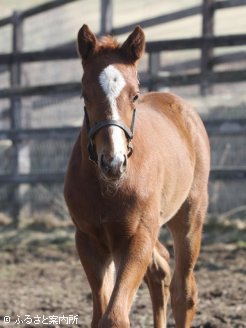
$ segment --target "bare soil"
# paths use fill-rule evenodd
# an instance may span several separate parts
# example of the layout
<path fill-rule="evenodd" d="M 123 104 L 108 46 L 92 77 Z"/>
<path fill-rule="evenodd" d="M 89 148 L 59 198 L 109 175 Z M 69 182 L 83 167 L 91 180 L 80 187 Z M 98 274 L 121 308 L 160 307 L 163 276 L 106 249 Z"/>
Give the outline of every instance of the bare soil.
<path fill-rule="evenodd" d="M 38 231 L 22 231 L 15 233 L 8 231 L 1 235 L 0 272 L 0 328 L 29 327 L 90 327 L 92 304 L 90 289 L 73 245 L 73 235 L 71 227 L 67 227 L 68 231 L 50 233 L 44 236 Z M 199 307 L 192 327 L 201 328 L 225 328 L 229 327 L 240 328 L 246 327 L 246 249 L 244 243 L 225 243 L 217 242 L 220 238 L 214 238 L 214 243 L 208 242 L 204 245 L 196 268 L 196 275 L 199 288 Z M 130 318 L 132 327 L 153 327 L 151 304 L 147 288 L 144 283 L 140 287 L 131 312 Z M 49 324 L 50 316 L 65 317 L 78 315 L 78 322 L 74 324 L 67 324 L 63 321 L 57 324 Z M 34 322 L 36 316 L 48 318 L 44 323 L 39 325 Z M 169 316 L 168 327 L 175 327 L 169 306 Z M 172 247 L 169 241 L 168 247 L 173 258 Z M 11 323 L 5 323 L 7 315 Z M 173 259 L 170 265 L 173 267 Z"/>

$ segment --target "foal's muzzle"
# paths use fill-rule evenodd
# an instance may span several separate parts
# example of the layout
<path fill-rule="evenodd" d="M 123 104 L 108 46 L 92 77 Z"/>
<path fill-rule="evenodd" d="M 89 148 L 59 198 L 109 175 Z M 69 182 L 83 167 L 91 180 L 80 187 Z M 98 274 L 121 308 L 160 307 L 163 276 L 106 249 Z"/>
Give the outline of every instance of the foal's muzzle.
<path fill-rule="evenodd" d="M 116 155 L 116 156 L 112 158 L 104 154 L 100 156 L 99 166 L 102 172 L 105 177 L 106 178 L 110 180 L 119 180 L 124 174 L 126 170 L 127 164 L 127 160 L 126 155 Z"/>

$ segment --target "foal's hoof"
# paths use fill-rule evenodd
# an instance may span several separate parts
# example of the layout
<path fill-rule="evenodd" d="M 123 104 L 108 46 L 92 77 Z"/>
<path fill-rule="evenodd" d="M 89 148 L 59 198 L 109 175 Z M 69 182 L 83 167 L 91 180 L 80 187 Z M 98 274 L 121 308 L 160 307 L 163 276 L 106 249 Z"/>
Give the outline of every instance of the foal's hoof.
<path fill-rule="evenodd" d="M 110 318 L 106 317 L 102 317 L 102 318 L 99 323 L 99 328 L 130 328 L 130 324 L 129 321 L 114 320 Z"/>

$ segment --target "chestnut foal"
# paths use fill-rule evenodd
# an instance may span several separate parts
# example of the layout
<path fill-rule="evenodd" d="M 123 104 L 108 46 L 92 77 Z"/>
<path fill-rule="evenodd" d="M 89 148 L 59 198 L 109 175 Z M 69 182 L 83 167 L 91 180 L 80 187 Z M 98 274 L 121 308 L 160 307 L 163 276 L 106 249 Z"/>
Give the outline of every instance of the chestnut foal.
<path fill-rule="evenodd" d="M 105 37 L 98 41 L 87 25 L 83 25 L 78 34 L 78 47 L 84 71 L 82 86 L 85 108 L 84 122 L 73 150 L 65 181 L 65 199 L 76 228 L 76 246 L 92 291 L 93 307 L 93 315 L 91 327 L 116 328 L 130 327 L 129 313 L 136 291 L 144 278 L 148 286 L 153 306 L 154 328 L 166 327 L 166 310 L 170 289 L 171 297 L 171 304 L 177 328 L 189 328 L 194 317 L 197 299 L 197 290 L 193 270 L 199 254 L 202 229 L 208 201 L 207 189 L 210 161 L 208 138 L 201 120 L 188 104 L 174 94 L 154 92 L 140 95 L 136 64 L 143 53 L 145 44 L 143 30 L 138 26 L 121 46 L 112 37 Z M 157 240 L 161 226 L 166 223 L 173 237 L 175 254 L 175 268 L 172 280 L 168 263 L 169 256 L 166 248 Z"/>

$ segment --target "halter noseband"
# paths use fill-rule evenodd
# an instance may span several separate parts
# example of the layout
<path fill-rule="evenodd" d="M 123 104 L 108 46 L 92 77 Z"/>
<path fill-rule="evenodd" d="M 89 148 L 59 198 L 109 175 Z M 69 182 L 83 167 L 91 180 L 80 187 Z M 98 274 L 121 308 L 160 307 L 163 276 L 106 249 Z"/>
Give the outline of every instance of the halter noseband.
<path fill-rule="evenodd" d="M 94 142 L 94 138 L 98 131 L 108 126 L 116 126 L 122 129 L 125 133 L 126 137 L 128 141 L 128 157 L 132 155 L 133 149 L 133 145 L 132 147 L 131 140 L 133 139 L 133 135 L 135 120 L 136 114 L 136 110 L 134 107 L 133 112 L 132 119 L 130 128 L 129 128 L 123 123 L 117 120 L 105 120 L 97 122 L 93 127 L 90 127 L 90 123 L 88 114 L 86 108 L 84 106 L 85 120 L 87 132 L 87 133 L 89 140 L 88 147 L 89 159 L 97 164 L 98 160 Z"/>

